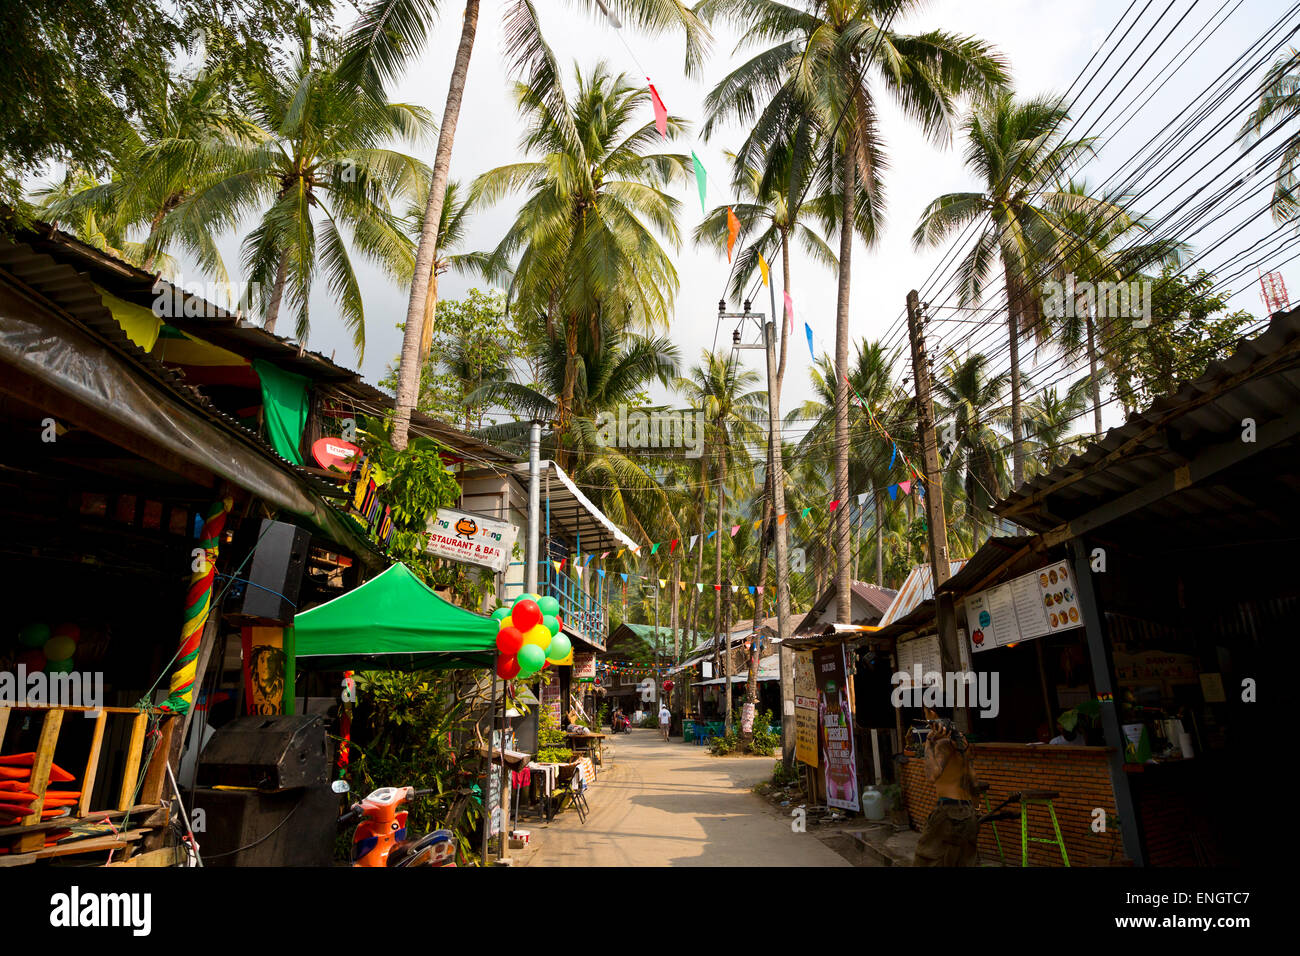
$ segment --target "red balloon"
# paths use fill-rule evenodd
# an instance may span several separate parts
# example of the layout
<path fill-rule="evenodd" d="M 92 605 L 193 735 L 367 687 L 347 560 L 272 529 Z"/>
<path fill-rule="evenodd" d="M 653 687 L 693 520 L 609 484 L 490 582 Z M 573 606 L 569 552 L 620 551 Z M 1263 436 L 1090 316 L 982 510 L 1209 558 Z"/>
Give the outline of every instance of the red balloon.
<path fill-rule="evenodd" d="M 529 599 L 521 599 L 512 607 L 511 616 L 513 624 L 520 632 L 525 633 L 542 622 L 542 614 L 536 602 Z"/>
<path fill-rule="evenodd" d="M 524 641 L 523 633 L 516 626 L 506 626 L 499 630 L 496 640 L 496 646 L 502 655 L 513 657 L 523 645 Z"/>
<path fill-rule="evenodd" d="M 47 660 L 41 648 L 30 648 L 22 652 L 17 656 L 16 663 L 24 665 L 26 669 L 29 673 L 41 671 L 46 667 Z"/>
<path fill-rule="evenodd" d="M 504 680 L 510 680 L 517 676 L 520 670 L 520 665 L 514 655 L 503 655 L 498 658 L 497 669 L 497 675 Z"/>

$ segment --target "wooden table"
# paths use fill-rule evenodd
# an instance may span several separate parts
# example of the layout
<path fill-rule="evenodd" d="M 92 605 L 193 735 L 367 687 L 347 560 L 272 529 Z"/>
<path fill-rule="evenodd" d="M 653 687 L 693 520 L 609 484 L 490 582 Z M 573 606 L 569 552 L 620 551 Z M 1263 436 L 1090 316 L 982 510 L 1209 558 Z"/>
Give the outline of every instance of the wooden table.
<path fill-rule="evenodd" d="M 602 753 L 603 741 L 607 735 L 602 733 L 592 733 L 566 733 L 566 738 L 571 749 L 591 757 L 597 765 L 603 766 Z"/>

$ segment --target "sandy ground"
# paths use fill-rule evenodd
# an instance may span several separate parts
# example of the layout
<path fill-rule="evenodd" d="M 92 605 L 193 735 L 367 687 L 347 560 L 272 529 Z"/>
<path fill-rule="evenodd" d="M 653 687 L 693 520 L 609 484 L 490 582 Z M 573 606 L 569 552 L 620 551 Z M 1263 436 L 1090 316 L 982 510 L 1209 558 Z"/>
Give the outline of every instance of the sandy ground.
<path fill-rule="evenodd" d="M 850 866 L 846 860 L 811 833 L 793 833 L 791 824 L 751 791 L 752 786 L 771 777 L 773 758 L 712 757 L 706 748 L 681 743 L 680 738 L 664 744 L 655 730 L 638 729 L 606 740 L 605 766 L 587 797 L 592 811 L 584 825 L 570 808 L 548 825 L 527 819 L 518 825 L 532 830 L 532 841 L 526 849 L 512 851 L 516 866 Z"/>

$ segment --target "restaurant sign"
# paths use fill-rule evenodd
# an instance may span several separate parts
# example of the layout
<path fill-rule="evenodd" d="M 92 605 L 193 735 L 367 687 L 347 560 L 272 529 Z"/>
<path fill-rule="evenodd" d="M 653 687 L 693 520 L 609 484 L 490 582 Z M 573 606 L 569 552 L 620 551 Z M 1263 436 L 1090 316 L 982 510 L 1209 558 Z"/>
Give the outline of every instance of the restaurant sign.
<path fill-rule="evenodd" d="M 814 650 L 812 655 L 819 697 L 823 750 L 825 757 L 826 806 L 855 810 L 860 809 L 853 735 L 853 718 L 847 682 L 847 671 L 843 645 Z"/>
<path fill-rule="evenodd" d="M 443 508 L 429 521 L 426 531 L 426 553 L 455 561 L 485 566 L 502 573 L 508 566 L 519 528 L 504 521 L 467 512 Z"/>
<path fill-rule="evenodd" d="M 1061 561 L 1009 581 L 999 586 L 970 595 L 965 601 L 968 630 L 973 651 L 978 652 L 1082 626 L 1084 622 L 1078 603 L 1077 591 L 1068 563 Z"/>

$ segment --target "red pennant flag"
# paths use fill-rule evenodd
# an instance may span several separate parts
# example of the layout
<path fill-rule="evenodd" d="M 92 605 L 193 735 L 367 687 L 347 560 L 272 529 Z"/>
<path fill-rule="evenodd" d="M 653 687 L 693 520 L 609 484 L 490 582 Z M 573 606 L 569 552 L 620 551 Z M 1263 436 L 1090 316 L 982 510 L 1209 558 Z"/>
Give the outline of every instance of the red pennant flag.
<path fill-rule="evenodd" d="M 731 262 L 733 248 L 739 233 L 740 227 L 740 223 L 730 206 L 727 209 L 727 226 L 728 230 L 727 249 L 728 261 Z"/>
<path fill-rule="evenodd" d="M 649 83 L 649 90 L 651 95 L 655 118 L 656 127 L 663 138 L 667 140 L 667 110 L 661 98 L 653 84 Z M 650 82 L 648 76 L 646 81 Z"/>
<path fill-rule="evenodd" d="M 722 585 L 718 584 L 714 584 L 715 591 L 720 591 Z"/>
<path fill-rule="evenodd" d="M 674 551 L 679 542 L 679 539 L 673 539 L 670 544 L 670 556 Z"/>
<path fill-rule="evenodd" d="M 829 507 L 829 512 L 834 512 L 838 507 L 841 502 L 837 499 L 830 502 Z"/>

